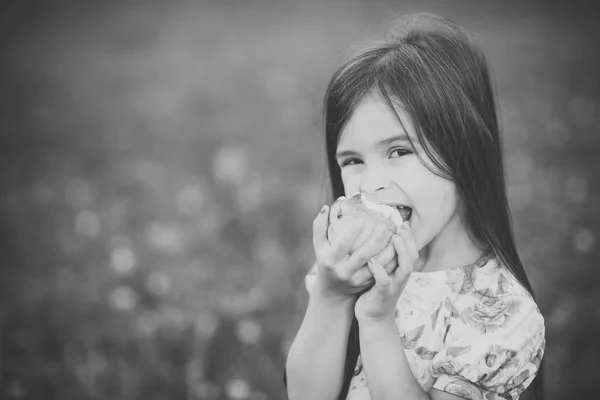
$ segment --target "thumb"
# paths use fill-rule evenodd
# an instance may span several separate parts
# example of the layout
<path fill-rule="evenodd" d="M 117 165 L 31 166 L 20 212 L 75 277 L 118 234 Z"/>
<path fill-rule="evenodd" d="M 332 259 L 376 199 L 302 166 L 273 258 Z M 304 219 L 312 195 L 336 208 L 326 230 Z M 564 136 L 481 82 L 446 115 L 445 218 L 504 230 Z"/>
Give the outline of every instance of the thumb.
<path fill-rule="evenodd" d="M 326 205 L 324 205 L 316 217 L 313 222 L 313 246 L 316 253 L 319 253 L 328 243 L 327 233 L 327 229 L 329 224 L 329 207 Z"/>
<path fill-rule="evenodd" d="M 390 278 L 382 265 L 371 261 L 370 260 L 367 264 L 368 269 L 370 270 L 374 277 L 376 283 L 374 287 L 380 292 L 387 295 L 389 293 L 390 285 Z"/>

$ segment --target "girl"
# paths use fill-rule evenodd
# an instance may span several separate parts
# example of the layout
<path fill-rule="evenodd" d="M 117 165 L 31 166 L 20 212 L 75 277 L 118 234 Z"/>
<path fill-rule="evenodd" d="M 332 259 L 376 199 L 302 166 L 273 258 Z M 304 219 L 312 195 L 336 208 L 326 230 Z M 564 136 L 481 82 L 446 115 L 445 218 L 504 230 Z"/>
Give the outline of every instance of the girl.
<path fill-rule="evenodd" d="M 383 267 L 368 261 L 382 248 L 375 236 L 357 249 L 352 249 L 361 227 L 349 231 L 332 245 L 327 239 L 328 209 L 326 205 L 314 221 L 313 240 L 317 263 L 307 278 L 310 298 L 305 317 L 289 352 L 286 365 L 288 394 L 291 400 L 310 399 L 517 399 L 532 382 L 540 389 L 538 374 L 545 344 L 544 323 L 513 241 L 504 182 L 500 137 L 492 87 L 484 55 L 461 26 L 432 14 L 419 14 L 400 32 L 359 52 L 336 71 L 329 84 L 325 100 L 326 148 L 333 198 L 359 192 L 375 203 L 406 207 L 410 212 L 406 222 L 393 238 L 398 266 L 389 275 Z M 537 399 L 541 399 L 541 390 L 535 390 Z"/>

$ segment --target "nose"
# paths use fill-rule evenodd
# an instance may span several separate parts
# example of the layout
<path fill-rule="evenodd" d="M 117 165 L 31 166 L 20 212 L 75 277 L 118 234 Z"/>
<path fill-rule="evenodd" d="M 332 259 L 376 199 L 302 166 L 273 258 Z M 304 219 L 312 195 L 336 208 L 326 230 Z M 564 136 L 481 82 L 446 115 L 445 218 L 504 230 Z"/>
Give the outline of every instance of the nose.
<path fill-rule="evenodd" d="M 390 185 L 390 180 L 385 172 L 382 168 L 371 167 L 369 168 L 365 168 L 361 182 L 360 187 L 360 191 L 367 194 L 374 193 L 388 189 Z"/>

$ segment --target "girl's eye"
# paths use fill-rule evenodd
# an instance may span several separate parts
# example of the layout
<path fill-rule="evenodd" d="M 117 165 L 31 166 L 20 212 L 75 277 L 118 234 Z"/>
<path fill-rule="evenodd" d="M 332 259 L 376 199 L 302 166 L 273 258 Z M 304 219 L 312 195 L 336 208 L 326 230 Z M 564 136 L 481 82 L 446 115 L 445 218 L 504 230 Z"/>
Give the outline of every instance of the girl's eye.
<path fill-rule="evenodd" d="M 398 158 L 406 155 L 411 154 L 411 151 L 407 149 L 401 148 L 395 148 L 397 149 L 393 149 L 390 154 L 390 157 L 394 158 Z"/>
<path fill-rule="evenodd" d="M 342 162 L 342 167 L 352 165 L 356 165 L 360 163 L 361 162 L 360 159 L 354 158 L 350 158 Z"/>

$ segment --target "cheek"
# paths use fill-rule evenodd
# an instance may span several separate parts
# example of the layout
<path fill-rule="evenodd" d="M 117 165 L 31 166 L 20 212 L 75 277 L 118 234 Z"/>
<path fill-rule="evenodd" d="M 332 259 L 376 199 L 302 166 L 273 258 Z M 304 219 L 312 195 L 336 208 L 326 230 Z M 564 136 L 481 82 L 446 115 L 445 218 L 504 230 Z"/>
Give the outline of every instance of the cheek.
<path fill-rule="evenodd" d="M 341 178 L 342 176 L 342 181 L 344 186 L 345 196 L 349 197 L 350 196 L 357 192 L 359 188 L 359 183 L 360 181 L 357 175 L 358 174 L 343 173 L 342 171 Z"/>

